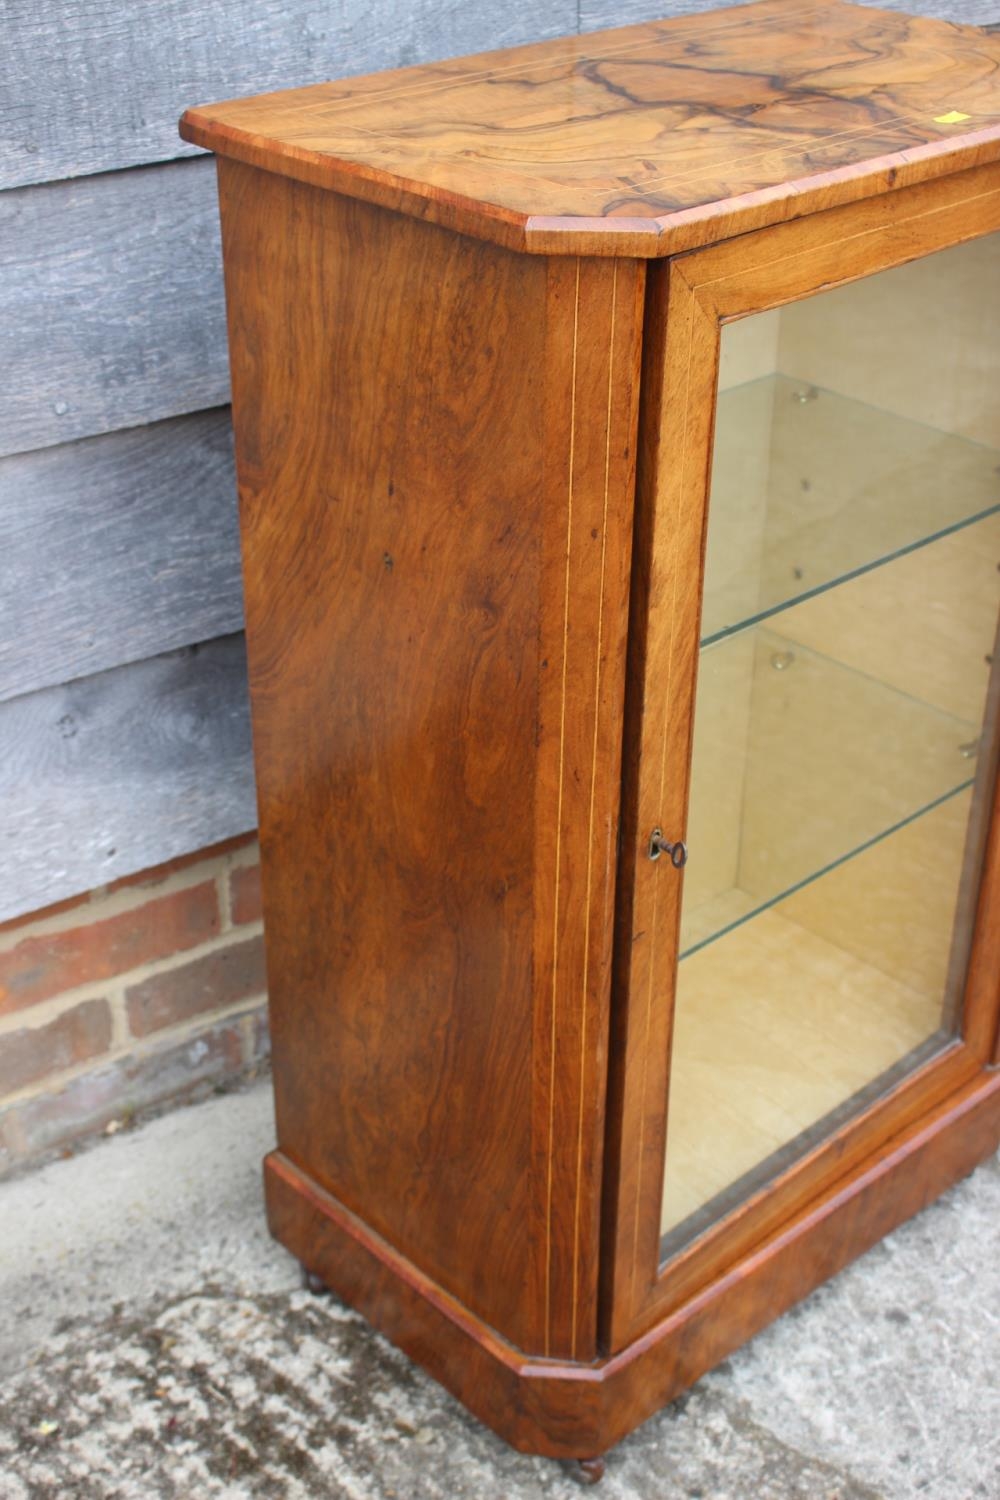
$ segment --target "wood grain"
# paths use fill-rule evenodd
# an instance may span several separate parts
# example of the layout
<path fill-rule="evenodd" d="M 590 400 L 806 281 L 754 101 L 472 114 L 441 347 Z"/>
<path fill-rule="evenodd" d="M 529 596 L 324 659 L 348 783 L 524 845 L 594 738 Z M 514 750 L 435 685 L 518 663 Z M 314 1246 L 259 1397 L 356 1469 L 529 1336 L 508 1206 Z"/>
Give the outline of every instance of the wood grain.
<path fill-rule="evenodd" d="M 0 409 L 0 455 L 25 451 L 216 406 L 229 399 L 217 212 L 210 163 L 195 161 L 0 193 L 0 362 L 5 374 L 5 398 Z"/>
<path fill-rule="evenodd" d="M 335 5 L 316 5 L 313 0 L 217 0 L 211 6 L 180 0 L 167 7 L 114 4 L 112 0 L 93 0 L 85 6 L 68 6 L 60 0 L 6 0 L 3 13 L 5 85 L 0 101 L 0 135 L 6 146 L 0 169 L 0 188 L 50 181 L 171 159 L 184 152 L 176 133 L 176 117 L 191 99 L 276 89 L 348 73 L 401 66 L 493 45 L 510 45 L 574 30 L 576 15 L 573 0 L 558 0 L 541 10 L 520 0 L 477 0 L 477 4 L 441 6 L 432 0 L 407 0 L 391 6 L 351 0 Z"/>
<path fill-rule="evenodd" d="M 547 273 L 555 334 L 548 363 L 546 389 L 549 435 L 543 459 L 550 509 L 546 518 L 541 603 L 542 678 L 539 705 L 539 748 L 536 796 L 538 891 L 536 914 L 536 973 L 538 980 L 534 1046 L 539 1072 L 534 1189 L 536 1211 L 547 1227 L 537 1239 L 537 1274 L 544 1288 L 542 1353 L 586 1359 L 595 1351 L 603 1131 L 594 1133 L 591 1122 L 604 1113 L 624 677 L 640 345 L 644 276 L 636 263 L 555 260 Z"/>
<path fill-rule="evenodd" d="M 242 594 L 229 410 L 220 409 L 0 460 L 0 552 L 3 580 L 0 592 L 0 701 L 241 630 Z"/>
<path fill-rule="evenodd" d="M 420 216 L 507 246 L 548 253 L 655 257 L 774 222 L 1000 157 L 1000 40 L 977 31 L 826 0 L 761 0 L 756 4 L 518 49 L 188 110 L 181 123 L 183 138 L 246 162 Z"/>
<path fill-rule="evenodd" d="M 642 268 L 522 257 L 225 160 L 220 165 L 269 962 L 280 1149 L 450 1294 L 520 1347 L 591 1358 L 595 1350 L 597 1255 L 612 905 Z"/>
<path fill-rule="evenodd" d="M 353 1 L 334 7 L 318 7 L 310 0 L 221 0 L 209 7 L 186 0 L 165 10 L 146 7 L 139 26 L 135 9 L 102 0 L 71 8 L 58 0 L 8 0 L 4 10 L 5 88 L 0 100 L 0 135 L 7 145 L 0 167 L 0 188 L 42 183 L 171 159 L 189 150 L 177 141 L 176 119 L 191 99 L 258 93 L 354 74 L 421 63 L 486 47 L 506 47 L 572 32 L 721 7 L 723 0 L 642 0 L 581 0 L 579 29 L 575 4 L 560 0 L 544 9 L 508 0 L 444 8 L 427 0 L 410 0 L 390 7 Z M 997 18 L 995 0 L 889 0 L 889 7 L 977 25 Z"/>
<path fill-rule="evenodd" d="M 479 1417 L 519 1450 L 567 1458 L 604 1452 L 763 1327 L 933 1199 L 995 1150 L 1000 1139 L 1000 1075 L 985 1075 L 945 1101 L 919 1125 L 893 1139 L 876 1157 L 845 1175 L 836 1188 L 756 1246 L 736 1272 L 722 1278 L 621 1353 L 586 1364 L 526 1359 L 470 1315 L 278 1152 L 268 1157 L 264 1169 L 271 1230 L 326 1282 L 448 1388 Z"/>
<path fill-rule="evenodd" d="M 13 699 L 0 706 L 0 921 L 253 829 L 255 822 L 254 786 L 247 711 L 246 674 L 242 636 L 229 636 L 197 649 L 191 648 Z"/>

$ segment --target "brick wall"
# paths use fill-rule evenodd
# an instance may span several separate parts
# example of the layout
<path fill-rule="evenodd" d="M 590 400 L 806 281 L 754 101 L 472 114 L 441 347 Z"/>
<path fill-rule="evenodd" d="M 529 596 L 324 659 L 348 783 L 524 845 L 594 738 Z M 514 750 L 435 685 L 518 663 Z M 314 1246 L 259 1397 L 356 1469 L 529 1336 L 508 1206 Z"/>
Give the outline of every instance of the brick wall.
<path fill-rule="evenodd" d="M 124 1126 L 139 1112 L 212 1089 L 254 1069 L 268 1051 L 257 845 L 248 836 L 0 927 L 0 1173 L 69 1146 L 87 1136 Z"/>

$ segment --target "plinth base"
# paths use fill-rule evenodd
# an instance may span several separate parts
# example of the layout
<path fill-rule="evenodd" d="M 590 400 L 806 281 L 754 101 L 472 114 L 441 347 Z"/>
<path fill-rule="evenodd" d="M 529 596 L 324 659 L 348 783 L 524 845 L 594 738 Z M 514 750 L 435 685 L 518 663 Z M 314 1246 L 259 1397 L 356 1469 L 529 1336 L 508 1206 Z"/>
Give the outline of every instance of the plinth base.
<path fill-rule="evenodd" d="M 970 1171 L 1000 1145 L 1000 1075 L 994 1069 L 951 1097 L 919 1126 L 907 1130 L 693 1298 L 620 1351 L 588 1366 L 530 1356 L 512 1347 L 397 1252 L 277 1150 L 265 1159 L 265 1184 L 270 1230 L 308 1269 L 445 1386 L 478 1417 L 518 1450 L 566 1459 L 603 1453 L 760 1329 Z"/>

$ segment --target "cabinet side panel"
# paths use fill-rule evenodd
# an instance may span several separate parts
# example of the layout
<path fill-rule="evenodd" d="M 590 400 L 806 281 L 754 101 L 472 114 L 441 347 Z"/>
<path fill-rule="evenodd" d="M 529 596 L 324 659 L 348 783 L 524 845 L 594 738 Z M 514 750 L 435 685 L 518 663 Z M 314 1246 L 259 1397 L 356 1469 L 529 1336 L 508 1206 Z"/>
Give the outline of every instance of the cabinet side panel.
<path fill-rule="evenodd" d="M 279 1146 L 285 1155 L 447 1290 L 514 1343 L 524 1345 L 529 1273 L 535 825 L 544 426 L 545 262 L 449 234 L 440 228 L 233 163 L 220 163 L 254 734 L 260 813 Z"/>

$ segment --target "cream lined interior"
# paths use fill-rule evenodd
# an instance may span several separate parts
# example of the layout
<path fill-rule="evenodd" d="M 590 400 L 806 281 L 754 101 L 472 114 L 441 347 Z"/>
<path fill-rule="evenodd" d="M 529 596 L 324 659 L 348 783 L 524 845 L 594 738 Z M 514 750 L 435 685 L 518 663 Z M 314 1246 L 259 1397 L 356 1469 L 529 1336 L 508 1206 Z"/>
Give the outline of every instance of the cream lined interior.
<path fill-rule="evenodd" d="M 942 1031 L 957 894 L 1000 599 L 1000 241 L 994 236 L 724 329 L 697 703 L 670 1096 L 662 1229 L 671 1230 L 775 1156 Z"/>

